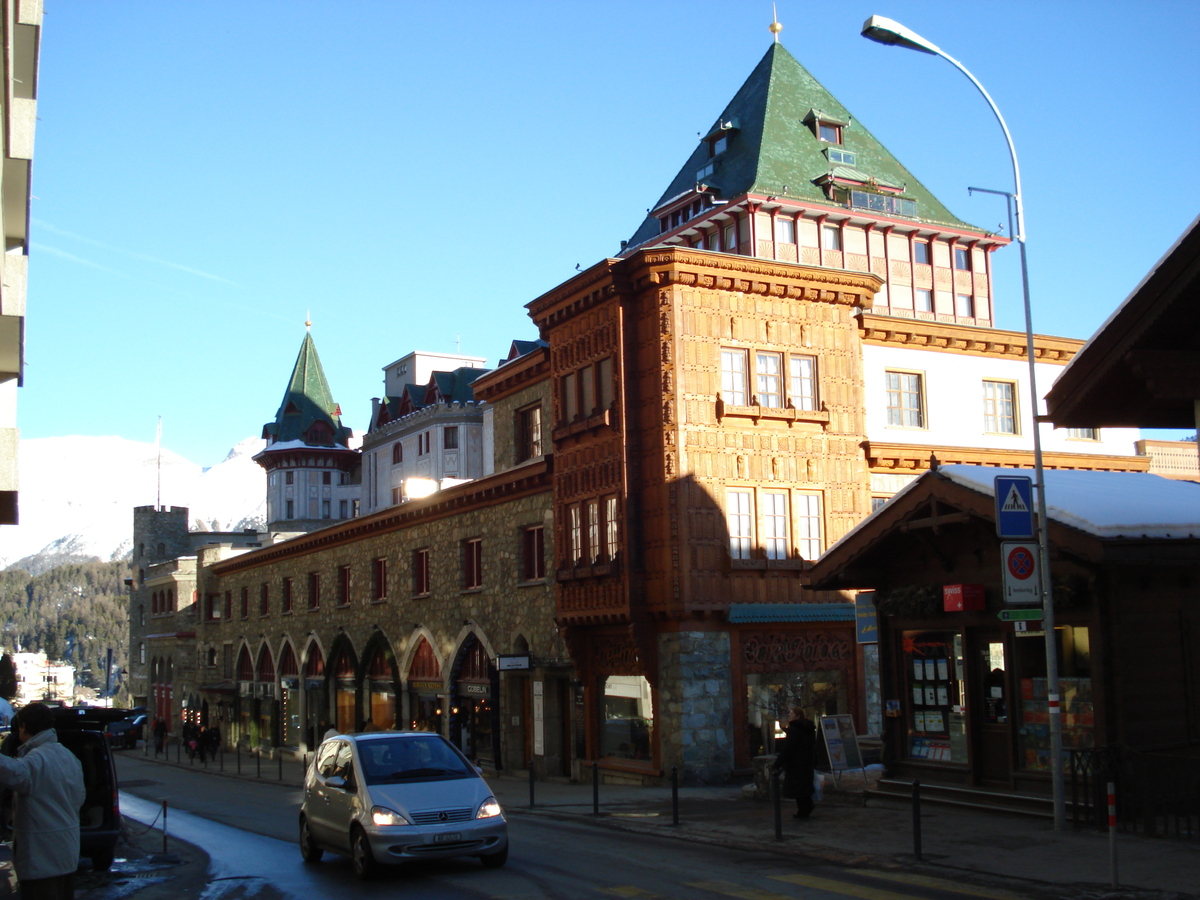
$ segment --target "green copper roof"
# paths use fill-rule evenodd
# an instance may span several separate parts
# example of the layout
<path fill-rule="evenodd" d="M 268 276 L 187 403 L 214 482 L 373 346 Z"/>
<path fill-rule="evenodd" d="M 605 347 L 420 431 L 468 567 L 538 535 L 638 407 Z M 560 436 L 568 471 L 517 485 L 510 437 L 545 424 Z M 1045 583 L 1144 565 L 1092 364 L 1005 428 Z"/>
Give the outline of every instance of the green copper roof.
<path fill-rule="evenodd" d="M 839 208 L 814 181 L 842 166 L 825 155 L 830 148 L 855 154 L 855 171 L 868 180 L 874 177 L 881 185 L 904 186 L 903 192 L 888 194 L 916 201 L 918 220 L 970 230 L 980 230 L 956 218 L 846 109 L 780 44 L 773 44 L 706 135 L 722 134 L 722 124 L 731 124 L 727 149 L 713 158 L 713 172 L 699 179 L 696 174 L 710 162 L 708 142 L 702 140 L 655 206 L 694 189 L 698 180 L 710 185 L 721 200 L 731 200 L 748 193 L 787 198 Z M 830 122 L 843 123 L 841 145 L 819 141 L 810 123 L 814 114 Z M 657 218 L 648 216 L 629 243 L 632 248 L 661 233 Z"/>
<path fill-rule="evenodd" d="M 339 407 L 334 401 L 311 335 L 306 333 L 296 361 L 290 381 L 274 421 L 264 426 L 263 437 L 271 442 L 298 441 L 319 446 L 346 446 L 352 431 L 341 424 Z"/>

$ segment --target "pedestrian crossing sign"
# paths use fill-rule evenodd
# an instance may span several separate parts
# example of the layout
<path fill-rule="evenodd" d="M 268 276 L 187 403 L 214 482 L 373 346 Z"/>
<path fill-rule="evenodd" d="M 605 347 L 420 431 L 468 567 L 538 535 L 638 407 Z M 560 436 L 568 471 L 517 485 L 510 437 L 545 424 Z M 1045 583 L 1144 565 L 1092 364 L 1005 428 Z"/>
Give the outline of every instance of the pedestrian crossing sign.
<path fill-rule="evenodd" d="M 1026 476 L 996 476 L 994 480 L 994 489 L 996 504 L 996 522 L 997 536 L 1003 539 L 1030 539 L 1034 537 L 1032 501 L 1032 480 Z"/>

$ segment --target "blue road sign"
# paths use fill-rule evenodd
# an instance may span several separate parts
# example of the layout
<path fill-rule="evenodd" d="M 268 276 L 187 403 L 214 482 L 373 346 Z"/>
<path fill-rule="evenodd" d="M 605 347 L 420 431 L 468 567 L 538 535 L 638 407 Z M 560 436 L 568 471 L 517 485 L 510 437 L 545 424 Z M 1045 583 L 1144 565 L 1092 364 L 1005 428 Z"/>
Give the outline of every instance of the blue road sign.
<path fill-rule="evenodd" d="M 996 507 L 996 524 L 997 536 L 1003 539 L 1030 539 L 1034 537 L 1032 490 L 1032 480 L 1027 476 L 995 476 L 994 487 Z"/>

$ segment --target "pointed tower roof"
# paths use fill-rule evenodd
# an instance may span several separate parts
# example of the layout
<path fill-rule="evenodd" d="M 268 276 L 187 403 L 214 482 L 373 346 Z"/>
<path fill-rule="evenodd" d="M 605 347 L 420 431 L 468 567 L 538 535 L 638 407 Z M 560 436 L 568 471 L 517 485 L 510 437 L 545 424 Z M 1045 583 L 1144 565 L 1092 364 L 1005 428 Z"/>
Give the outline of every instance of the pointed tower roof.
<path fill-rule="evenodd" d="M 974 231 L 983 231 L 956 218 L 825 88 L 780 44 L 774 42 L 702 140 L 628 243 L 628 251 L 652 239 L 662 231 L 656 211 L 687 195 L 696 196 L 698 185 L 708 185 L 708 195 L 725 202 L 750 194 L 845 210 L 846 203 L 831 198 L 831 186 L 877 192 L 887 197 L 915 201 L 915 221 Z M 836 144 L 818 139 L 818 123 L 823 122 L 836 126 L 842 139 Z M 717 153 L 715 142 L 724 137 L 724 146 Z M 853 156 L 852 165 L 844 165 L 845 153 Z"/>
<path fill-rule="evenodd" d="M 340 407 L 333 400 L 311 333 L 306 332 L 286 391 L 274 421 L 263 426 L 263 438 L 268 441 L 268 446 L 280 442 L 299 442 L 306 445 L 326 447 L 347 446 L 352 430 L 342 425 Z"/>

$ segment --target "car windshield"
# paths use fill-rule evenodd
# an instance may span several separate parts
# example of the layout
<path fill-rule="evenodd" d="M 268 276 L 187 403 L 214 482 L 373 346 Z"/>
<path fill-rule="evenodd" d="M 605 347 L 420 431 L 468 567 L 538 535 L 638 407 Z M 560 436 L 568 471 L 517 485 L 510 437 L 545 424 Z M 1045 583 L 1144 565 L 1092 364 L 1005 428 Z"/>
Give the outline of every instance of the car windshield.
<path fill-rule="evenodd" d="M 402 737 L 374 739 L 358 743 L 359 758 L 367 784 L 392 783 L 410 781 L 472 777 L 476 774 L 469 765 L 446 741 L 435 735 L 414 737 Z"/>

